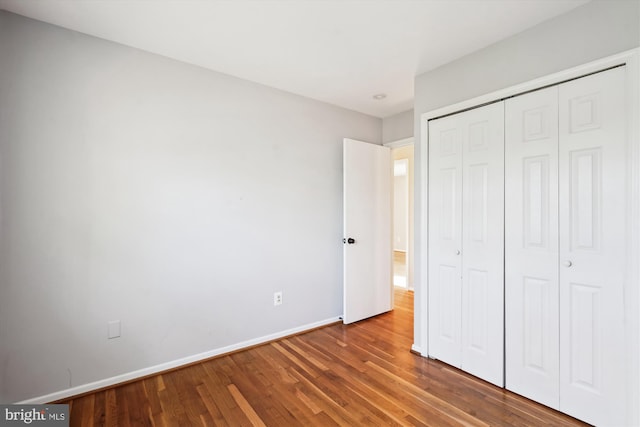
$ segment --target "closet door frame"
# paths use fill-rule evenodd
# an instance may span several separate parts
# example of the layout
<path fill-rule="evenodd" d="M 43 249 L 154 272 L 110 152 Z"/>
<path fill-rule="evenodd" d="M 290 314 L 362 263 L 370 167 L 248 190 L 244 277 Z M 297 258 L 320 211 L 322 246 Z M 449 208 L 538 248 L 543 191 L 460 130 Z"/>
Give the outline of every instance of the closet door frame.
<path fill-rule="evenodd" d="M 419 212 L 420 230 L 416 240 L 416 247 L 420 256 L 418 260 L 419 269 L 417 279 L 415 306 L 415 342 L 412 347 L 413 351 L 427 357 L 429 337 L 428 310 L 428 244 L 429 239 L 428 220 L 428 149 L 429 121 L 438 118 L 489 103 L 498 101 L 548 86 L 558 84 L 604 70 L 622 65 L 626 67 L 627 110 L 629 115 L 626 150 L 628 154 L 627 193 L 628 206 L 626 214 L 629 228 L 629 239 L 627 243 L 628 257 L 625 286 L 625 333 L 627 361 L 625 367 L 630 379 L 627 383 L 627 424 L 634 425 L 640 424 L 640 409 L 637 404 L 640 399 L 640 147 L 640 48 L 637 48 L 546 76 L 422 114 L 420 121 L 421 132 L 419 146 L 420 150 L 418 159 L 419 169 L 418 175 L 420 190 L 418 195 L 420 202 Z"/>

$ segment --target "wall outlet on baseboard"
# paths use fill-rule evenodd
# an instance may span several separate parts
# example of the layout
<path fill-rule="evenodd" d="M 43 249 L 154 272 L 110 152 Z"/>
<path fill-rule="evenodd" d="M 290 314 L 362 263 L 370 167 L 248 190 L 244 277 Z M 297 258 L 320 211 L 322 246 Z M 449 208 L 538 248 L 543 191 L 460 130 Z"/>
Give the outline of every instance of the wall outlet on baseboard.
<path fill-rule="evenodd" d="M 282 304 L 283 300 L 282 295 L 282 291 L 279 291 L 274 293 L 274 306 L 277 306 Z"/>

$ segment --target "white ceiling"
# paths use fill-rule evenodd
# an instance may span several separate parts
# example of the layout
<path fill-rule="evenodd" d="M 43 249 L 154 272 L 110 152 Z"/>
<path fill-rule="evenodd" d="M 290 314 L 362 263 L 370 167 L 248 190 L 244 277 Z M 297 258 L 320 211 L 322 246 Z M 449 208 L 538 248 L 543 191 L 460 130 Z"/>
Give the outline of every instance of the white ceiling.
<path fill-rule="evenodd" d="M 0 8 L 46 22 L 193 64 L 378 117 L 386 117 L 412 108 L 414 77 L 588 2 L 582 0 L 255 0 L 0 0 Z M 374 100 L 372 96 L 379 93 L 388 94 L 385 100 Z"/>

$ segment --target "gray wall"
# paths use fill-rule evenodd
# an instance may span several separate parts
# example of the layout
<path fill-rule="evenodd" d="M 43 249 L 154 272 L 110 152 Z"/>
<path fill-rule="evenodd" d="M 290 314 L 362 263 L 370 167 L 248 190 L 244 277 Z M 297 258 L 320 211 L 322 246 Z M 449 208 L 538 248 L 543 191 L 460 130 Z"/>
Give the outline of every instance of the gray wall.
<path fill-rule="evenodd" d="M 382 139 L 383 143 L 391 142 L 411 137 L 413 137 L 414 127 L 414 114 L 413 110 L 409 110 L 383 119 L 382 124 Z"/>
<path fill-rule="evenodd" d="M 425 112 L 563 70 L 639 46 L 640 0 L 595 0 L 568 13 L 555 18 L 523 32 L 429 72 L 417 76 L 415 80 L 415 107 L 416 129 L 420 129 L 418 117 Z"/>
<path fill-rule="evenodd" d="M 415 80 L 415 98 L 414 102 L 416 146 L 416 178 L 421 176 L 422 166 L 426 160 L 426 153 L 422 153 L 420 141 L 420 116 L 426 112 L 579 65 L 640 46 L 640 2 L 636 0 L 596 0 L 523 32 L 429 72 L 417 76 Z M 416 307 L 414 334 L 417 346 L 421 346 L 422 328 L 422 316 L 426 314 L 426 308 Z M 422 232 L 419 220 L 416 224 L 416 259 L 420 260 L 424 245 L 420 237 Z M 416 197 L 416 218 L 423 217 L 421 198 Z M 417 301 L 421 298 L 423 290 L 419 282 L 415 284 Z M 417 178 L 415 194 L 420 195 L 423 190 L 422 182 Z M 424 277 L 419 263 L 416 267 L 416 278 Z"/>
<path fill-rule="evenodd" d="M 381 143 L 381 120 L 0 11 L 0 312 L 0 402 L 5 403 L 31 398 L 328 319 L 342 315 L 342 137 Z M 107 341 L 107 321 L 122 320 L 122 338 Z M 273 292 L 282 290 L 284 305 L 273 307 Z"/>

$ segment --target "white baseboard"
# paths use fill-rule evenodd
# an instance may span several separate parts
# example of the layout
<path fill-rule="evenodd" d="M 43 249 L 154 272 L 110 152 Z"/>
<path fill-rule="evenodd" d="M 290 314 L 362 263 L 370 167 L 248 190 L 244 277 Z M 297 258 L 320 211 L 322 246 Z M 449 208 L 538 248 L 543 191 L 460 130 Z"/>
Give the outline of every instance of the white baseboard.
<path fill-rule="evenodd" d="M 422 356 L 425 356 L 422 353 L 421 348 L 417 346 L 414 344 L 412 344 L 411 349 L 414 352 Z"/>
<path fill-rule="evenodd" d="M 62 390 L 45 395 L 18 402 L 16 404 L 43 404 L 55 401 L 133 380 L 158 373 L 175 368 L 211 358 L 220 355 L 240 350 L 257 345 L 263 344 L 275 340 L 292 335 L 304 332 L 340 321 L 340 317 L 334 317 L 276 333 L 253 339 L 175 360 L 108 378 Z"/>

